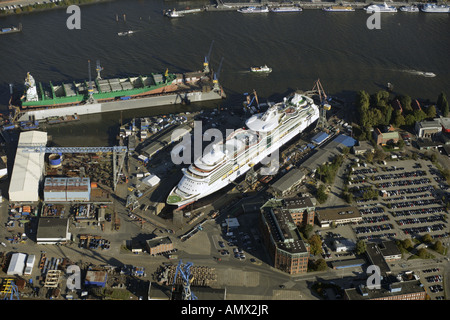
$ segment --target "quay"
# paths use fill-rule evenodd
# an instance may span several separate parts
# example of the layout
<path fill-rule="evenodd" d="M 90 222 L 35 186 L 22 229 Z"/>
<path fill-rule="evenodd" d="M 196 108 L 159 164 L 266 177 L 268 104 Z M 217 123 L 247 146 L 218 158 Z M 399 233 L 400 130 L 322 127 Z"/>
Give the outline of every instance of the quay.
<path fill-rule="evenodd" d="M 383 1 L 379 1 L 373 2 L 374 1 L 354 2 L 342 2 L 332 1 L 328 2 L 320 1 L 291 1 L 287 4 L 283 4 L 279 2 L 273 2 L 262 0 L 255 2 L 228 2 L 221 0 L 216 0 L 216 3 L 204 7 L 206 11 L 234 11 L 242 7 L 255 6 L 281 7 L 284 6 L 298 6 L 304 9 L 323 9 L 332 6 L 340 5 L 349 6 L 356 9 L 362 9 L 367 6 L 371 4 L 383 4 Z M 422 3 L 414 1 L 412 2 L 389 2 L 389 5 L 397 7 L 405 6 L 410 5 L 418 5 Z"/>

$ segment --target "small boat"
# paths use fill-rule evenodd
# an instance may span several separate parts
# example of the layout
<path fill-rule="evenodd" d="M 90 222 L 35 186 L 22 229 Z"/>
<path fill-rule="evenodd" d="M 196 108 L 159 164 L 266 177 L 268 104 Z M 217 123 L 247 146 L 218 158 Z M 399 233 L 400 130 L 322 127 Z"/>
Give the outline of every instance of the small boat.
<path fill-rule="evenodd" d="M 367 13 L 382 12 L 397 12 L 397 8 L 393 6 L 388 6 L 385 1 L 384 4 L 377 5 L 377 4 L 370 5 L 364 9 Z"/>
<path fill-rule="evenodd" d="M 269 12 L 269 8 L 266 6 L 258 7 L 252 6 L 248 6 L 250 7 L 243 7 L 238 9 L 237 11 L 241 13 L 265 13 Z"/>
<path fill-rule="evenodd" d="M 253 72 L 257 72 L 268 73 L 272 72 L 272 68 L 271 68 L 266 65 L 258 67 L 251 67 L 251 71 Z"/>
<path fill-rule="evenodd" d="M 0 35 L 3 34 L 15 33 L 23 31 L 22 30 L 22 25 L 20 22 L 19 27 L 12 26 L 12 27 L 5 28 L 1 28 L 0 31 Z"/>
<path fill-rule="evenodd" d="M 420 11 L 418 7 L 416 5 L 412 5 L 410 6 L 403 6 L 399 8 L 400 11 L 405 12 L 418 12 Z"/>
<path fill-rule="evenodd" d="M 278 13 L 295 12 L 301 12 L 302 10 L 302 8 L 301 7 L 293 6 L 282 6 L 280 7 L 274 7 L 270 9 L 271 12 Z"/>
<path fill-rule="evenodd" d="M 450 13 L 450 6 L 445 4 L 440 5 L 428 3 L 426 4 L 424 4 L 421 9 L 422 12 L 431 13 Z"/>
<path fill-rule="evenodd" d="M 170 18 L 177 18 L 185 16 L 180 12 L 175 9 L 172 10 L 170 9 L 166 11 L 165 10 L 164 15 Z"/>
<path fill-rule="evenodd" d="M 331 6 L 329 7 L 323 8 L 323 11 L 332 12 L 351 12 L 356 10 L 353 7 L 349 6 Z"/>
<path fill-rule="evenodd" d="M 132 34 L 135 32 L 131 30 L 128 31 L 123 32 L 119 32 L 118 34 L 119 36 L 123 36 Z"/>

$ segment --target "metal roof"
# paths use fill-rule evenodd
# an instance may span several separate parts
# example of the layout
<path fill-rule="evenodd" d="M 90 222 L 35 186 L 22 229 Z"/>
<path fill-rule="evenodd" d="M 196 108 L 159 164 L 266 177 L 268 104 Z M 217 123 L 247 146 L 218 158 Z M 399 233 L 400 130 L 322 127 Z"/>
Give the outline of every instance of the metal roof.
<path fill-rule="evenodd" d="M 14 165 L 12 172 L 9 193 L 10 201 L 15 202 L 34 202 L 39 200 L 38 194 L 39 188 L 39 183 L 43 176 L 44 165 L 45 165 L 44 159 L 45 153 L 37 153 L 27 152 L 20 146 L 27 145 L 45 146 L 47 143 L 47 133 L 38 131 L 30 131 L 28 132 L 22 132 L 20 135 Z"/>

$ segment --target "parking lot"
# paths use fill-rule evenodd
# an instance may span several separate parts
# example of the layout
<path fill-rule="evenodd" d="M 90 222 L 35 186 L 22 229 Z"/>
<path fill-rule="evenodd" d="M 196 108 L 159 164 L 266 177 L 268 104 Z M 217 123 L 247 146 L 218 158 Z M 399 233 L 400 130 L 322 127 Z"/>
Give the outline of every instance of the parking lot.
<path fill-rule="evenodd" d="M 398 161 L 391 161 L 381 165 L 366 164 L 362 167 L 353 168 L 350 175 L 349 188 L 353 193 L 364 220 L 352 227 L 358 239 L 369 240 L 383 238 L 403 238 L 408 237 L 417 238 L 429 233 L 434 239 L 445 238 L 449 236 L 446 210 L 439 191 L 448 188 L 439 172 L 430 161 L 400 160 Z M 366 190 L 375 190 L 378 195 L 374 197 L 363 197 Z"/>
<path fill-rule="evenodd" d="M 425 285 L 428 294 L 432 300 L 445 300 L 444 294 L 443 277 L 441 273 L 441 269 L 436 267 L 432 268 L 429 268 L 421 270 L 421 276 L 423 277 L 422 281 Z"/>

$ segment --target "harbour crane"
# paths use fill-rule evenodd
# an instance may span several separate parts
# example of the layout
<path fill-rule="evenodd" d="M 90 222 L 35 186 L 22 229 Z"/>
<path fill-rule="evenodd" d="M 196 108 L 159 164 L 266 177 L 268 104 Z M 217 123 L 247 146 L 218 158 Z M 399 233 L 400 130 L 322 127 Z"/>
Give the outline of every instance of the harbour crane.
<path fill-rule="evenodd" d="M 193 263 L 191 262 L 187 262 L 187 263 L 183 265 L 181 258 L 177 266 L 173 282 L 173 285 L 175 285 L 178 273 L 179 273 L 182 279 L 183 289 L 182 296 L 182 300 L 196 300 L 198 299 L 193 292 L 192 292 L 190 287 L 193 280 L 194 279 L 190 272 L 190 268 L 192 267 Z"/>
<path fill-rule="evenodd" d="M 210 71 L 209 65 L 210 57 L 214 41 L 215 40 L 212 40 L 209 51 L 207 56 L 205 56 L 204 67 L 204 73 L 209 73 Z"/>
<path fill-rule="evenodd" d="M 103 71 L 103 67 L 101 67 L 100 62 L 98 59 L 96 63 L 97 78 L 95 79 L 99 80 L 103 79 L 101 77 L 101 71 Z"/>
<path fill-rule="evenodd" d="M 314 88 L 313 86 L 313 91 L 317 91 L 319 98 L 320 104 L 319 109 L 320 113 L 318 122 L 317 123 L 316 128 L 324 129 L 326 125 L 327 120 L 326 116 L 326 112 L 330 110 L 332 106 L 328 103 L 331 99 L 327 97 L 319 78 L 315 83 Z"/>
<path fill-rule="evenodd" d="M 89 78 L 88 91 L 89 97 L 87 101 L 87 102 L 92 104 L 95 103 L 96 103 L 95 98 L 93 96 L 93 91 L 94 93 L 91 77 L 91 67 L 90 60 L 88 60 L 88 68 Z"/>
<path fill-rule="evenodd" d="M 214 89 L 216 90 L 220 90 L 218 81 L 220 74 L 220 72 L 222 67 L 223 59 L 224 59 L 222 56 L 217 72 L 214 73 L 213 81 Z"/>
<path fill-rule="evenodd" d="M 6 279 L 6 282 L 3 288 L 2 293 L 5 294 L 3 300 L 14 300 L 14 298 L 18 300 L 20 300 L 18 288 L 13 279 Z"/>

